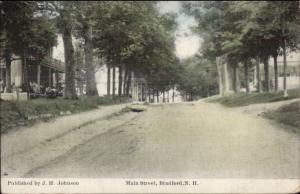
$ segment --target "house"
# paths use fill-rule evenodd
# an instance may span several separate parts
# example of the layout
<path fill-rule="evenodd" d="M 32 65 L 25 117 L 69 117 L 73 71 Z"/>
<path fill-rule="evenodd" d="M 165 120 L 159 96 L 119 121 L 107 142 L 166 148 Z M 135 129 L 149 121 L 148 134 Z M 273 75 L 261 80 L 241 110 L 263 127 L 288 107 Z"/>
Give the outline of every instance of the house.
<path fill-rule="evenodd" d="M 47 56 L 41 59 L 31 57 L 26 59 L 28 80 L 29 83 L 36 83 L 41 86 L 42 90 L 48 87 L 53 88 L 62 89 L 64 86 L 64 76 L 65 70 L 64 57 L 62 36 L 58 34 L 58 45 L 52 48 L 49 52 Z M 19 89 L 20 95 L 24 98 L 22 99 L 27 99 L 27 92 L 24 88 L 25 79 L 26 77 L 24 69 L 22 66 L 21 57 L 13 55 L 12 58 L 10 72 L 11 84 Z M 14 92 L 10 93 L 7 93 L 4 86 L 5 86 L 8 78 L 7 76 L 7 72 L 5 63 L 5 59 L 1 58 L 0 67 L 0 79 L 2 83 L 2 91 L 1 98 L 9 100 L 12 99 L 16 99 L 16 95 Z M 75 72 L 75 80 L 76 90 L 79 94 L 81 92 L 85 89 L 80 83 L 82 83 L 82 79 L 78 76 L 78 72 Z"/>
<path fill-rule="evenodd" d="M 64 63 L 60 60 L 53 57 L 53 47 L 44 58 L 35 58 L 31 56 L 26 59 L 27 74 L 29 83 L 36 83 L 44 88 L 49 87 L 53 88 L 53 87 L 57 88 L 62 86 L 63 79 L 64 75 Z M 24 85 L 26 77 L 24 69 L 22 65 L 21 57 L 12 54 L 12 59 L 10 68 L 10 81 L 12 86 L 18 88 L 18 99 L 21 95 L 23 99 L 27 99 L 27 92 L 25 88 L 24 90 Z M 2 93 L 1 96 L 2 99 L 16 99 L 15 91 L 11 93 L 7 93 L 5 86 L 9 78 L 6 73 L 9 73 L 6 68 L 5 59 L 1 58 L 0 65 L 0 79 L 2 83 L 1 90 Z"/>
<path fill-rule="evenodd" d="M 40 85 L 44 88 L 49 87 L 61 87 L 61 83 L 62 77 L 64 73 L 64 65 L 61 61 L 48 57 L 41 60 L 32 58 L 27 60 L 28 83 L 34 82 Z M 16 87 L 21 88 L 25 82 L 25 75 L 24 67 L 22 67 L 21 59 L 14 55 L 11 65 L 10 72 L 11 84 Z M 0 68 L 1 72 L 0 75 L 0 79 L 3 80 L 5 86 L 7 80 L 7 76 L 6 78 L 7 71 L 5 67 L 5 61 L 1 59 L 1 64 Z M 13 93 L 10 94 L 2 94 L 1 97 L 3 99 L 13 99 Z M 20 92 L 26 92 L 23 88 Z M 5 89 L 4 90 L 5 93 Z"/>
<path fill-rule="evenodd" d="M 287 62 L 286 75 L 287 85 L 287 89 L 293 89 L 300 88 L 300 51 L 295 51 L 297 52 L 292 52 L 287 54 L 287 59 L 286 57 Z M 283 75 L 284 69 L 283 60 L 283 56 L 278 56 L 277 60 L 278 72 L 278 89 L 279 91 L 283 90 L 283 81 L 284 77 Z M 269 72 L 271 91 L 275 91 L 275 86 L 274 65 L 274 61 L 273 57 L 269 57 Z M 251 77 L 250 78 L 250 90 L 252 91 L 256 91 L 257 78 L 256 77 L 257 75 L 255 66 L 250 70 L 249 74 L 253 76 Z M 264 79 L 264 69 L 263 64 L 260 64 L 260 68 L 261 78 L 262 82 Z M 240 90 L 245 91 L 245 87 Z"/>
<path fill-rule="evenodd" d="M 287 81 L 287 89 L 291 89 L 300 88 L 300 51 L 296 51 L 298 52 L 292 52 L 287 55 Z M 278 64 L 278 75 L 279 73 L 278 80 L 278 88 L 279 90 L 283 90 L 283 56 L 278 56 L 277 62 Z M 270 58 L 269 63 L 271 69 L 270 70 L 270 77 L 272 77 L 273 78 L 272 80 L 273 84 L 275 82 L 274 78 L 274 65 L 273 67 L 274 62 L 273 58 Z"/>

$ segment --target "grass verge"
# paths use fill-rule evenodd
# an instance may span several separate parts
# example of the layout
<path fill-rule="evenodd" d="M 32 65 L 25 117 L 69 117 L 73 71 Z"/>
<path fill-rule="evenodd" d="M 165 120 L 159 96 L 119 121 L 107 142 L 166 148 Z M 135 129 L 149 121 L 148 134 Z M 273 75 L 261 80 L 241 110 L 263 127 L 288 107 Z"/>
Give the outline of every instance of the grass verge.
<path fill-rule="evenodd" d="M 26 126 L 31 124 L 38 120 L 42 120 L 44 121 L 50 118 L 56 117 L 68 114 L 76 113 L 93 109 L 95 109 L 100 105 L 109 105 L 121 103 L 126 100 L 118 98 L 113 99 L 109 97 L 81 97 L 83 98 L 75 99 L 38 99 L 26 101 L 1 101 L 0 106 L 0 113 L 1 133 L 18 126 Z"/>
<path fill-rule="evenodd" d="M 299 98 L 299 89 L 293 89 L 288 91 L 289 96 L 286 98 L 283 97 L 283 93 L 282 91 L 278 92 L 274 92 L 266 93 L 268 92 L 262 93 L 252 93 L 248 94 L 243 92 L 238 93 L 220 97 L 213 97 L 206 100 L 207 102 L 220 103 L 224 105 L 229 107 L 233 107 L 244 106 L 252 104 L 263 103 L 279 101 L 297 98 Z"/>
<path fill-rule="evenodd" d="M 293 103 L 286 105 L 283 106 L 278 109 L 273 111 L 269 111 L 263 115 L 266 117 L 266 118 L 274 120 L 280 123 L 282 123 L 287 125 L 292 126 L 296 128 L 297 132 L 300 132 L 300 107 L 299 102 L 293 102 Z"/>

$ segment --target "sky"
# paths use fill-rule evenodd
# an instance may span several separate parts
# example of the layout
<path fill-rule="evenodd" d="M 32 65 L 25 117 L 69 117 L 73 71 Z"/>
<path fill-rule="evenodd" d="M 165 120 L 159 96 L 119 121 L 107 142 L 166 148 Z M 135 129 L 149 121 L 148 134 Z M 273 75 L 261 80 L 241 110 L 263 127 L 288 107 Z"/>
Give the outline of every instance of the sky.
<path fill-rule="evenodd" d="M 177 1 L 162 1 L 158 3 L 159 12 L 164 13 L 177 13 L 178 15 L 176 21 L 178 25 L 176 32 L 176 38 L 175 42 L 176 48 L 176 55 L 181 59 L 186 58 L 192 56 L 197 53 L 200 47 L 200 38 L 196 35 L 191 32 L 190 27 L 192 26 L 196 26 L 197 24 L 194 18 L 190 16 L 188 16 L 182 13 L 180 13 L 181 6 L 181 2 Z"/>

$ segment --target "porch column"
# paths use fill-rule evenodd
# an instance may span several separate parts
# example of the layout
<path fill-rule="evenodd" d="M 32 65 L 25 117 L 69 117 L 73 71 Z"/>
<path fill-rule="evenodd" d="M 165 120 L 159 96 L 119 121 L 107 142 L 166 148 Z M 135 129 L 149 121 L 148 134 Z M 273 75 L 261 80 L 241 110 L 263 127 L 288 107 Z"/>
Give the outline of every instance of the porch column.
<path fill-rule="evenodd" d="M 40 79 L 41 71 L 41 67 L 38 63 L 37 68 L 37 84 L 41 85 L 40 84 Z"/>
<path fill-rule="evenodd" d="M 59 76 L 59 72 L 57 70 L 55 73 L 55 84 L 56 82 L 55 87 L 58 88 Z"/>
<path fill-rule="evenodd" d="M 52 84 L 52 72 L 50 67 L 49 70 L 49 82 L 48 84 L 51 88 Z"/>

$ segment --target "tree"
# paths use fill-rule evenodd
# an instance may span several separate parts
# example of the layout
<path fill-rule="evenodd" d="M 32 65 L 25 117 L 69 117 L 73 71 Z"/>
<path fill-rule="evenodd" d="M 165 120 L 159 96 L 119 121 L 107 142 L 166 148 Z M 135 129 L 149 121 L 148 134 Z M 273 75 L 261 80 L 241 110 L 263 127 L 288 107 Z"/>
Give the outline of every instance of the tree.
<path fill-rule="evenodd" d="M 186 100 L 192 100 L 203 97 L 207 97 L 211 95 L 215 95 L 218 91 L 217 68 L 216 64 L 212 65 L 213 61 L 209 61 L 201 56 L 197 56 L 188 58 L 181 61 L 180 65 L 181 69 L 180 73 L 180 77 L 178 85 L 178 89 L 183 96 L 187 96 Z"/>
<path fill-rule="evenodd" d="M 85 58 L 84 49 L 84 45 L 83 41 L 78 41 L 74 46 L 74 63 L 77 74 L 78 82 L 79 89 L 80 95 L 83 95 L 83 87 L 86 81 L 86 69 Z"/>
<path fill-rule="evenodd" d="M 74 57 L 74 49 L 72 41 L 72 34 L 74 26 L 74 20 L 73 22 L 74 14 L 74 2 L 71 2 L 63 1 L 61 2 L 55 2 L 50 5 L 53 8 L 56 15 L 57 24 L 59 29 L 62 34 L 64 47 L 65 69 L 65 82 L 64 97 L 67 98 L 75 98 L 77 97 L 75 87 L 75 78 Z"/>
<path fill-rule="evenodd" d="M 23 88 L 27 91 L 29 91 L 29 87 L 27 71 L 27 59 L 30 57 L 41 60 L 43 58 L 47 55 L 50 48 L 56 44 L 56 38 L 55 34 L 56 32 L 52 22 L 47 18 L 38 14 L 40 10 L 37 2 L 17 2 L 12 1 L 8 2 L 1 2 L 1 17 L 6 18 L 3 23 L 3 30 L 1 30 L 1 36 L 4 43 L 6 48 L 5 55 L 6 60 L 7 76 L 7 85 L 8 91 L 10 88 L 10 65 L 12 58 L 11 59 L 12 54 L 20 56 L 22 61 L 22 66 L 24 74 L 24 81 Z"/>
<path fill-rule="evenodd" d="M 75 87 L 75 70 L 74 49 L 72 39 L 72 35 L 74 30 L 75 14 L 74 9 L 75 11 L 75 2 L 69 1 L 42 1 L 37 3 L 40 10 L 43 10 L 44 14 L 48 16 L 48 18 L 52 18 L 56 21 L 56 25 L 58 29 L 58 32 L 62 34 L 63 41 L 64 47 L 65 69 L 65 79 L 64 98 L 77 98 Z"/>
<path fill-rule="evenodd" d="M 94 15 L 95 10 L 94 5 L 95 7 L 98 3 L 101 4 L 101 2 L 92 2 L 83 1 L 79 2 L 76 2 L 75 7 L 76 9 L 74 10 L 75 16 L 76 21 L 74 27 L 75 28 L 74 33 L 76 37 L 84 39 L 85 66 L 86 64 L 86 95 L 91 96 L 97 96 L 98 94 L 96 86 L 95 73 L 95 69 L 93 60 L 94 54 L 93 33 L 96 33 L 93 31 L 94 23 Z"/>
<path fill-rule="evenodd" d="M 282 48 L 282 53 L 285 59 L 286 52 L 284 52 L 287 41 L 289 46 L 290 50 L 295 50 L 297 47 L 297 34 L 295 29 L 299 28 L 299 22 L 297 22 L 299 17 L 299 1 L 293 2 L 263 2 L 255 3 L 250 3 L 251 7 L 252 13 L 249 18 L 247 23 L 244 28 L 243 34 L 243 38 L 248 47 L 252 47 L 252 51 L 255 53 L 263 60 L 265 72 L 265 87 L 268 92 L 269 90 L 269 73 L 268 60 L 269 56 L 273 56 L 274 60 L 275 84 L 275 90 L 279 89 L 278 88 L 278 80 L 277 57 L 281 53 L 279 48 Z M 285 30 L 289 31 L 288 35 L 283 33 Z M 286 24 L 286 28 L 282 27 Z"/>
<path fill-rule="evenodd" d="M 218 71 L 219 89 L 219 93 L 223 95 L 229 90 L 229 83 L 228 62 L 233 62 L 233 64 L 229 64 L 231 67 L 238 68 L 236 60 L 233 60 L 239 53 L 242 47 L 240 42 L 238 38 L 238 33 L 241 28 L 237 25 L 233 25 L 239 16 L 235 15 L 230 12 L 230 8 L 231 2 L 222 2 L 212 1 L 210 2 L 200 2 L 184 3 L 185 12 L 190 15 L 194 16 L 198 22 L 198 26 L 195 30 L 195 32 L 200 34 L 203 39 L 203 44 L 201 52 L 204 57 L 210 60 L 215 60 L 216 62 L 211 64 L 217 66 Z M 236 80 L 236 77 L 233 78 Z M 236 69 L 234 70 L 236 73 Z"/>
<path fill-rule="evenodd" d="M 207 58 L 226 58 L 228 62 L 233 63 L 232 67 L 236 69 L 238 62 L 242 62 L 244 65 L 246 89 L 248 88 L 247 73 L 252 63 L 246 62 L 256 58 L 256 62 L 258 85 L 258 90 L 260 90 L 260 74 L 259 61 L 264 62 L 264 90 L 270 92 L 269 60 L 270 55 L 274 57 L 275 85 L 275 90 L 278 90 L 278 79 L 277 56 L 283 53 L 285 63 L 286 45 L 291 50 L 296 50 L 298 41 L 297 34 L 299 30 L 299 1 L 291 2 L 220 2 L 213 1 L 209 2 L 196 2 L 184 3 L 185 12 L 195 17 L 198 22 L 198 27 L 197 31 L 203 37 L 204 43 L 202 49 L 203 56 Z M 222 77 L 222 71 L 219 71 L 219 81 Z M 222 85 L 227 84 L 222 81 L 219 84 L 222 90 Z M 234 73 L 234 84 L 236 79 L 236 73 Z"/>
<path fill-rule="evenodd" d="M 173 40 L 170 33 L 172 25 L 172 16 L 167 16 L 161 17 L 152 2 L 140 2 L 136 3 L 130 2 L 110 2 L 103 6 L 99 6 L 96 12 L 95 19 L 96 23 L 95 27 L 97 32 L 95 39 L 97 50 L 101 56 L 105 56 L 108 64 L 109 64 L 114 68 L 118 66 L 119 72 L 119 76 L 118 93 L 120 97 L 122 93 L 122 84 L 123 86 L 123 92 L 129 93 L 129 90 L 131 82 L 131 76 L 133 73 L 136 78 L 143 77 L 146 82 L 151 77 L 153 72 L 166 74 L 165 73 L 164 67 L 171 63 L 169 58 L 173 61 L 174 57 L 172 59 L 174 49 Z M 144 85 L 142 91 L 145 91 L 145 86 L 151 84 L 139 83 L 135 85 Z M 127 72 L 127 76 L 123 76 L 123 71 Z M 114 81 L 114 70 L 113 68 L 113 79 Z"/>
<path fill-rule="evenodd" d="M 281 45 L 283 51 L 284 65 L 284 79 L 283 83 L 284 95 L 286 98 L 288 95 L 287 91 L 286 74 L 286 66 L 287 68 L 286 54 L 287 54 L 286 50 L 287 46 L 291 51 L 298 49 L 299 49 L 299 34 L 300 22 L 299 24 L 300 18 L 300 2 L 298 1 L 291 2 L 279 1 L 281 2 L 276 2 L 273 4 L 268 3 L 270 7 L 278 12 L 279 13 L 274 16 L 273 15 L 274 28 L 278 29 L 279 26 L 279 33 L 276 34 L 278 38 L 277 39 L 281 40 L 281 42 L 280 47 Z M 275 14 L 273 13 L 271 12 L 271 14 Z"/>

